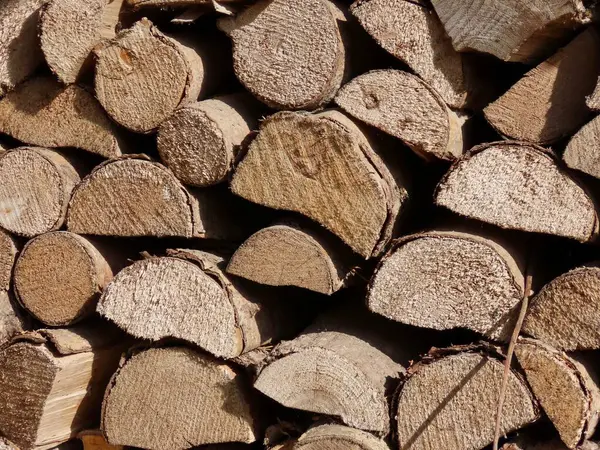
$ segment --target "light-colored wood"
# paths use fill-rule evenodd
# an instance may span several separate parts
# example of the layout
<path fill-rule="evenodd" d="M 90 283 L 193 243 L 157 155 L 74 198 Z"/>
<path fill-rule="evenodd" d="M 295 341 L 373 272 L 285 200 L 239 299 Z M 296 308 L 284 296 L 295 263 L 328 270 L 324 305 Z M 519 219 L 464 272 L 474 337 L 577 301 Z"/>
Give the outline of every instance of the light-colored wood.
<path fill-rule="evenodd" d="M 409 377 L 399 391 L 395 413 L 397 417 L 397 433 L 400 449 L 425 450 L 444 448 L 446 450 L 478 450 L 492 443 L 494 435 L 494 422 L 490 413 L 496 409 L 503 373 L 503 363 L 493 356 L 472 352 L 455 353 L 412 368 Z M 502 416 L 501 428 L 502 434 L 518 429 L 538 419 L 536 407 L 528 387 L 518 375 L 511 371 L 507 386 L 504 412 Z"/>
<path fill-rule="evenodd" d="M 31 237 L 60 228 L 64 222 L 67 206 L 74 188 L 80 179 L 72 165 L 62 156 L 58 153 L 47 149 L 31 147 L 20 147 L 0 155 L 0 212 L 0 226 L 11 233 L 27 237 Z"/>
<path fill-rule="evenodd" d="M 111 381 L 103 404 L 101 427 L 110 444 L 164 450 L 180 450 L 200 445 L 225 442 L 254 442 L 259 438 L 256 419 L 252 407 L 253 399 L 249 393 L 246 380 L 230 365 L 185 347 L 152 348 L 134 355 L 124 362 Z"/>
<path fill-rule="evenodd" d="M 201 187 L 213 185 L 225 181 L 232 170 L 237 155 L 242 148 L 242 144 L 253 130 L 257 128 L 261 110 L 249 94 L 239 93 L 202 101 L 181 107 L 159 126 L 157 140 L 158 151 L 162 160 L 184 184 Z"/>
<path fill-rule="evenodd" d="M 572 137 L 563 154 L 563 159 L 567 166 L 580 171 L 597 178 L 600 178 L 600 117 L 596 117 L 585 125 Z"/>
<path fill-rule="evenodd" d="M 0 292 L 0 346 L 2 346 L 11 340 L 16 335 L 29 328 L 30 324 L 30 320 L 24 315 L 10 292 L 7 290 L 2 289 Z"/>
<path fill-rule="evenodd" d="M 538 0 L 524 2 L 519 0 L 494 0 L 490 1 L 470 0 L 433 0 L 432 4 L 450 37 L 456 51 L 476 51 L 490 54 L 506 61 L 533 63 L 538 61 L 571 36 L 576 28 L 591 21 L 591 11 L 587 10 L 582 0 L 560 0 L 556 1 Z"/>
<path fill-rule="evenodd" d="M 489 223 L 504 228 L 562 236 L 584 242 L 592 240 L 598 233 L 598 220 L 594 203 L 583 189 L 560 166 L 553 155 L 540 147 L 519 142 L 506 141 L 484 144 L 474 148 L 454 164 L 438 185 L 435 197 L 435 203 L 463 216 Z"/>
<path fill-rule="evenodd" d="M 594 90 L 586 99 L 586 104 L 588 108 L 594 111 L 599 111 L 600 109 L 600 76 Z"/>
<path fill-rule="evenodd" d="M 473 234 L 453 232 L 429 232 L 406 237 L 397 242 L 381 261 L 371 281 L 367 298 L 369 309 L 390 319 L 410 325 L 441 330 L 457 328 L 467 328 L 494 339 L 507 340 L 511 333 L 524 289 L 524 277 L 517 261 L 523 260 L 520 255 L 513 255 L 498 243 L 488 238 Z"/>
<path fill-rule="evenodd" d="M 529 72 L 497 100 L 485 108 L 484 113 L 487 120 L 501 135 L 511 138 L 536 143 L 551 143 L 574 132 L 589 119 L 590 112 L 586 104 L 586 97 L 593 92 L 600 69 L 600 36 L 595 28 L 589 27 L 563 48 Z"/>
<path fill-rule="evenodd" d="M 46 62 L 55 75 L 64 83 L 74 83 L 83 71 L 88 68 L 91 51 L 102 42 L 103 38 L 111 38 L 115 36 L 115 29 L 118 23 L 120 10 L 123 0 L 52 0 L 45 4 L 40 17 L 40 43 Z"/>
<path fill-rule="evenodd" d="M 437 91 L 448 105 L 455 108 L 462 108 L 466 106 L 470 88 L 467 84 L 467 76 L 462 55 L 454 50 L 451 42 L 437 16 L 428 9 L 427 5 L 419 0 L 359 0 L 353 4 L 350 10 L 362 26 L 377 42 L 381 47 L 406 64 L 427 83 Z"/>
<path fill-rule="evenodd" d="M 43 55 L 39 47 L 37 30 L 40 9 L 46 0 L 3 0 L 0 10 L 0 98 L 32 73 L 43 61 Z"/>
<path fill-rule="evenodd" d="M 156 129 L 162 121 L 169 117 L 179 105 L 197 100 L 201 92 L 205 76 L 205 65 L 201 56 L 196 50 L 160 32 L 148 19 L 144 18 L 131 27 L 119 33 L 116 38 L 96 50 L 97 62 L 95 80 L 96 96 L 111 118 L 123 126 L 137 132 L 150 132 Z"/>
<path fill-rule="evenodd" d="M 46 147 L 76 147 L 106 157 L 114 157 L 121 154 L 121 147 L 118 139 L 119 133 L 93 95 L 76 85 L 63 86 L 49 76 L 40 76 L 24 82 L 8 95 L 0 101 L 0 131 L 28 144 Z"/>
<path fill-rule="evenodd" d="M 15 265 L 14 280 L 14 290 L 21 304 L 42 323 L 52 326 L 65 326 L 88 317 L 94 312 L 97 301 L 102 290 L 112 277 L 112 270 L 102 255 L 90 241 L 78 235 L 68 232 L 61 231 L 43 234 L 29 241 L 23 249 Z"/>
<path fill-rule="evenodd" d="M 87 430 L 79 433 L 78 438 L 81 442 L 83 446 L 83 450 L 124 450 L 124 446 L 116 445 L 112 445 L 108 443 L 100 430 Z"/>
<path fill-rule="evenodd" d="M 126 0 L 128 5 L 135 8 L 148 7 L 180 7 L 204 5 L 211 5 L 214 3 L 220 4 L 218 3 L 226 4 L 227 6 L 239 4 L 248 3 L 248 0 Z"/>
<path fill-rule="evenodd" d="M 366 258 L 379 254 L 390 240 L 393 229 L 402 212 L 408 196 L 405 185 L 397 184 L 383 162 L 370 145 L 362 131 L 346 116 L 336 110 L 315 114 L 283 112 L 271 116 L 262 122 L 258 137 L 252 142 L 248 153 L 235 170 L 231 184 L 232 191 L 243 198 L 272 208 L 298 212 L 314 220 L 338 236 L 356 252 Z M 269 182 L 265 183 L 265 174 L 269 174 Z"/>
<path fill-rule="evenodd" d="M 400 139 L 419 155 L 427 159 L 455 160 L 463 154 L 462 124 L 457 114 L 448 108 L 442 98 L 437 92 L 415 75 L 399 70 L 387 69 L 372 71 L 357 77 L 347 84 L 338 92 L 335 101 L 342 109 L 352 116 L 391 135 Z"/>
<path fill-rule="evenodd" d="M 569 356 L 539 341 L 531 339 L 521 339 L 515 348 L 515 353 L 535 396 L 561 436 L 562 440 L 568 448 L 574 449 L 594 434 L 600 412 L 600 391 L 596 383 L 597 375 L 590 364 L 585 364 L 585 360 Z"/>
<path fill-rule="evenodd" d="M 12 273 L 13 267 L 18 251 L 17 244 L 12 236 L 8 233 L 0 229 L 0 290 L 9 290 L 11 285 Z"/>
<path fill-rule="evenodd" d="M 388 446 L 384 441 L 377 438 L 371 434 L 363 431 L 340 425 L 330 424 L 328 425 L 322 425 L 313 427 L 300 436 L 296 442 L 291 446 L 289 450 L 338 450 L 342 449 L 349 450 L 389 450 Z"/>
<path fill-rule="evenodd" d="M 21 450 L 36 449 L 41 450 L 50 448 L 77 436 L 78 432 L 91 427 L 97 422 L 104 391 L 111 376 L 118 366 L 122 345 L 116 343 L 124 337 L 111 334 L 104 324 L 103 329 L 88 329 L 86 333 L 94 333 L 92 340 L 78 330 L 45 330 L 27 335 L 0 350 L 0 400 L 3 406 L 0 416 L 0 432 L 17 445 Z"/>
<path fill-rule="evenodd" d="M 295 0 L 260 0 L 232 19 L 222 19 L 220 27 L 230 35 L 233 45 L 234 69 L 238 78 L 250 92 L 263 102 L 276 109 L 314 109 L 329 102 L 341 85 L 345 69 L 345 48 L 337 21 L 345 21 L 342 11 L 329 0 L 306 0 L 300 3 Z"/>

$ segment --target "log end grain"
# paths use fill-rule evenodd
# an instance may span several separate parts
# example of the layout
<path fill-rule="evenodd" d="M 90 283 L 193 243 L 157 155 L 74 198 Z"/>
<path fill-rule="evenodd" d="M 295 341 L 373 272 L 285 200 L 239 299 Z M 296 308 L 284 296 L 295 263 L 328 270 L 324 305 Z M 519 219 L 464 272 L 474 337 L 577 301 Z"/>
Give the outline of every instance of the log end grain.
<path fill-rule="evenodd" d="M 567 166 L 580 171 L 597 178 L 600 178 L 600 118 L 596 117 L 584 126 L 571 138 L 563 155 L 563 159 Z"/>
<path fill-rule="evenodd" d="M 434 202 L 461 215 L 506 228 L 562 236 L 584 242 L 592 239 L 597 234 L 598 220 L 594 204 L 585 191 L 562 170 L 552 156 L 539 147 L 510 141 L 485 144 L 475 148 L 454 164 L 438 186 Z"/>
<path fill-rule="evenodd" d="M 21 253 L 15 267 L 14 281 L 15 291 L 21 304 L 34 316 L 43 323 L 52 326 L 68 325 L 93 313 L 100 293 L 112 277 L 112 272 L 105 259 L 91 243 L 83 237 L 67 232 L 54 232 L 44 234 L 28 242 Z"/>
<path fill-rule="evenodd" d="M 331 425 L 322 425 L 314 427 L 310 429 L 302 435 L 292 447 L 293 450 L 327 450 L 331 449 L 362 450 L 390 450 L 385 442 L 375 437 L 371 434 L 363 431 L 348 427 L 333 424 Z"/>

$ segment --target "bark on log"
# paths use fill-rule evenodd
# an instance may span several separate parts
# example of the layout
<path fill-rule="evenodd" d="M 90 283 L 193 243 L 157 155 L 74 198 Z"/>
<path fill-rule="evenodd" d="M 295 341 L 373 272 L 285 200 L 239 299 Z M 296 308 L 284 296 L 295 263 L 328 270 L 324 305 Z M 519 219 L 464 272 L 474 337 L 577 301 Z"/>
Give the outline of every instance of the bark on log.
<path fill-rule="evenodd" d="M 272 293 L 258 287 L 251 287 L 229 279 L 224 272 L 226 261 L 213 254 L 192 250 L 170 251 L 171 256 L 152 258 L 136 262 L 118 273 L 102 294 L 97 309 L 100 314 L 113 322 L 133 336 L 154 341 L 169 337 L 185 340 L 219 357 L 233 358 L 271 341 L 293 334 L 302 323 L 296 324 L 302 317 L 294 308 L 293 299 L 272 298 Z"/>
<path fill-rule="evenodd" d="M 598 219 L 593 201 L 579 185 L 559 166 L 551 153 L 539 147 L 520 142 L 506 141 L 485 144 L 475 147 L 453 165 L 437 187 L 435 203 L 463 216 L 489 223 L 504 228 L 563 236 L 583 242 L 592 240 L 598 233 Z"/>
<path fill-rule="evenodd" d="M 588 28 L 551 57 L 530 71 L 497 100 L 485 108 L 484 113 L 487 120 L 500 134 L 509 138 L 542 144 L 554 142 L 578 129 L 590 117 L 590 112 L 586 105 L 586 97 L 593 92 L 600 69 L 600 36 L 595 28 Z"/>
<path fill-rule="evenodd" d="M 22 312 L 10 292 L 6 290 L 0 290 L 0 346 L 2 346 L 9 341 L 16 335 L 22 332 L 30 327 L 29 319 Z"/>
<path fill-rule="evenodd" d="M 563 154 L 563 159 L 567 166 L 580 171 L 600 179 L 600 117 L 596 117 L 584 126 L 572 137 Z"/>
<path fill-rule="evenodd" d="M 83 446 L 83 450 L 125 450 L 124 446 L 117 445 L 113 445 L 109 444 L 105 438 L 100 430 L 87 430 L 79 433 L 78 438 L 81 442 Z"/>
<path fill-rule="evenodd" d="M 355 450 L 389 450 L 388 446 L 385 442 L 366 432 L 352 428 L 340 425 L 330 424 L 332 425 L 322 425 L 311 428 L 301 436 L 298 439 L 288 450 L 332 450 L 336 449 Z M 284 450 L 288 448 L 284 446 Z"/>
<path fill-rule="evenodd" d="M 253 202 L 273 208 L 298 212 L 314 220 L 338 236 L 356 252 L 365 258 L 378 255 L 389 241 L 396 223 L 404 209 L 408 195 L 402 180 L 397 184 L 389 170 L 373 149 L 364 134 L 348 117 L 336 110 L 315 114 L 280 112 L 263 121 L 257 138 L 252 142 L 248 153 L 234 172 L 231 188 L 234 193 Z M 263 183 L 265 172 L 270 174 L 269 183 Z"/>
<path fill-rule="evenodd" d="M 478 235 L 454 232 L 437 232 L 433 231 L 406 237 L 397 242 L 381 261 L 371 282 L 367 299 L 369 309 L 390 319 L 410 325 L 441 330 L 457 328 L 467 328 L 497 340 L 508 340 L 512 332 L 518 306 L 523 297 L 524 281 L 521 265 L 523 257 L 515 252 L 511 253 L 498 242 Z"/>
<path fill-rule="evenodd" d="M 89 66 L 90 52 L 105 39 L 115 38 L 115 29 L 119 21 L 119 13 L 123 0 L 52 0 L 45 4 L 41 14 L 39 27 L 41 47 L 46 61 L 53 73 L 65 84 L 74 83 Z"/>
<path fill-rule="evenodd" d="M 145 133 L 153 131 L 182 104 L 196 101 L 206 83 L 207 69 L 202 56 L 197 50 L 161 33 L 149 20 L 144 18 L 130 28 L 123 31 L 113 40 L 95 51 L 98 59 L 96 69 L 95 86 L 98 99 L 111 118 L 123 126 L 133 131 Z"/>
<path fill-rule="evenodd" d="M 473 51 L 491 54 L 505 61 L 534 63 L 547 56 L 549 52 L 572 34 L 574 29 L 590 22 L 591 13 L 581 0 L 563 0 L 549 3 L 545 0 L 536 0 L 528 2 L 522 2 L 518 0 L 498 0 L 486 2 L 454 0 L 432 0 L 434 8 L 450 37 L 454 47 L 458 52 Z"/>
<path fill-rule="evenodd" d="M 78 432 L 94 426 L 99 419 L 98 414 L 107 383 L 117 367 L 123 345 L 123 336 L 107 332 L 105 324 L 101 328 L 44 330 L 19 336 L 9 345 L 0 350 L 0 400 L 4 407 L 0 413 L 0 432 L 24 450 L 51 448 L 76 436 Z"/>
<path fill-rule="evenodd" d="M 429 85 L 435 89 L 449 106 L 456 108 L 466 107 L 469 88 L 462 55 L 454 50 L 451 42 L 437 16 L 429 10 L 427 5 L 419 0 L 359 0 L 349 9 L 364 28 L 377 42 L 381 47 L 406 64 Z"/>
<path fill-rule="evenodd" d="M 243 143 L 253 130 L 257 128 L 260 111 L 256 101 L 248 94 L 240 93 L 194 103 L 180 108 L 159 126 L 157 139 L 158 151 L 162 160 L 184 184 L 201 187 L 213 185 L 225 181 L 232 170 L 234 163 Z"/>
<path fill-rule="evenodd" d="M 43 234 L 29 241 L 23 249 L 15 265 L 14 282 L 14 290 L 21 304 L 34 316 L 43 323 L 50 326 L 59 326 L 68 325 L 90 316 L 94 312 L 100 293 L 114 275 L 109 265 L 102 255 L 90 241 L 76 234 L 61 231 Z"/>
<path fill-rule="evenodd" d="M 532 300 L 530 309 L 525 319 L 523 329 L 524 333 L 539 339 L 559 349 L 566 350 L 577 350 L 596 349 L 600 348 L 600 267 L 594 266 L 586 266 L 574 269 L 556 278 L 543 287 L 540 291 Z"/>
<path fill-rule="evenodd" d="M 594 434 L 600 412 L 600 391 L 596 383 L 597 375 L 592 369 L 590 364 L 585 365 L 585 360 L 579 360 L 575 357 L 571 357 L 539 341 L 531 339 L 521 339 L 515 348 L 515 353 L 535 396 L 561 436 L 562 440 L 568 448 L 575 449 Z"/>
<path fill-rule="evenodd" d="M 342 288 L 350 272 L 352 258 L 343 250 L 330 241 L 327 236 L 315 230 L 293 224 L 279 224 L 260 230 L 245 241 L 232 256 L 227 267 L 227 272 L 262 284 L 273 286 L 294 286 L 320 293 L 330 295 Z"/>
<path fill-rule="evenodd" d="M 114 376 L 107 390 L 102 410 L 102 430 L 109 443 L 152 449 L 176 450 L 189 448 L 198 445 L 226 442 L 241 442 L 250 443 L 258 440 L 257 419 L 253 412 L 254 403 L 244 379 L 232 366 L 190 349 L 182 347 L 148 349 L 128 358 Z"/>
<path fill-rule="evenodd" d="M 37 28 L 40 9 L 46 0 L 4 0 L 0 13 L 0 98 L 32 73 L 43 61 L 43 55 L 39 47 Z"/>
<path fill-rule="evenodd" d="M 231 38 L 233 45 L 234 69 L 238 78 L 250 92 L 263 102 L 276 109 L 314 109 L 326 104 L 334 97 L 342 82 L 346 66 L 346 53 L 338 22 L 346 22 L 343 12 L 329 0 L 307 0 L 300 3 L 295 0 L 262 0 L 249 7 L 233 19 L 222 19 L 220 26 Z"/>
<path fill-rule="evenodd" d="M 457 114 L 448 108 L 440 95 L 428 85 L 416 76 L 399 70 L 386 69 L 373 71 L 355 78 L 340 89 L 334 101 L 350 115 L 401 140 L 420 156 L 429 159 L 454 160 L 463 154 L 462 124 Z"/>
<path fill-rule="evenodd" d="M 0 155 L 0 203 L 2 211 L 0 215 L 0 226 L 10 232 L 21 236 L 32 237 L 45 232 L 58 229 L 63 225 L 67 207 L 74 187 L 81 180 L 72 165 L 62 156 L 58 153 L 47 149 L 31 147 L 22 147 Z"/>
<path fill-rule="evenodd" d="M 18 251 L 16 242 L 11 235 L 0 229 L 0 290 L 10 290 L 13 267 Z"/>
<path fill-rule="evenodd" d="M 45 147 L 76 147 L 106 157 L 115 157 L 121 154 L 121 145 L 118 138 L 119 132 L 109 119 L 93 95 L 76 85 L 63 86 L 49 76 L 40 76 L 24 82 L 0 101 L 0 131 L 28 144 Z"/>
<path fill-rule="evenodd" d="M 423 362 L 411 368 L 409 376 L 400 390 L 397 399 L 397 433 L 400 449 L 427 450 L 442 447 L 447 450 L 477 450 L 492 443 L 494 436 L 494 412 L 497 406 L 504 368 L 504 364 L 493 355 L 481 354 L 477 352 L 462 352 Z M 538 415 L 536 406 L 526 383 L 512 370 L 509 375 L 501 424 L 501 433 L 505 434 L 537 420 Z"/>

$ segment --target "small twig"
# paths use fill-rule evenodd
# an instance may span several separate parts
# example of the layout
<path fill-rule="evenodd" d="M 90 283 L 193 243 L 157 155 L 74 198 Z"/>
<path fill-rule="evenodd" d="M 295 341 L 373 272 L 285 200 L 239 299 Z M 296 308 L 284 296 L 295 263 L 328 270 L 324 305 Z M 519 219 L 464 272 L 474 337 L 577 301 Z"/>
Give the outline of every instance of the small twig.
<path fill-rule="evenodd" d="M 515 346 L 521 330 L 526 312 L 528 308 L 529 298 L 532 282 L 531 274 L 526 276 L 523 299 L 518 318 L 511 337 L 504 365 L 504 370 L 498 405 L 496 416 L 495 431 L 493 445 L 493 450 L 498 450 L 500 435 L 500 431 L 502 412 L 505 399 L 509 373 Z"/>

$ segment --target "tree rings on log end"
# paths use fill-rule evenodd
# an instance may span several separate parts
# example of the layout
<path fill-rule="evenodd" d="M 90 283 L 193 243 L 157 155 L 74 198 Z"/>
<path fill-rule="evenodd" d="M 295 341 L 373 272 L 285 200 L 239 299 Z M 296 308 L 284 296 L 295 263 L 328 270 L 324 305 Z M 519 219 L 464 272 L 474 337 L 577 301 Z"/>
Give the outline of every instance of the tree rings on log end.
<path fill-rule="evenodd" d="M 292 450 L 332 450 L 336 449 L 353 450 L 390 450 L 385 442 L 366 432 L 345 426 L 330 424 L 332 425 L 322 425 L 311 428 L 301 436 L 292 446 Z"/>

